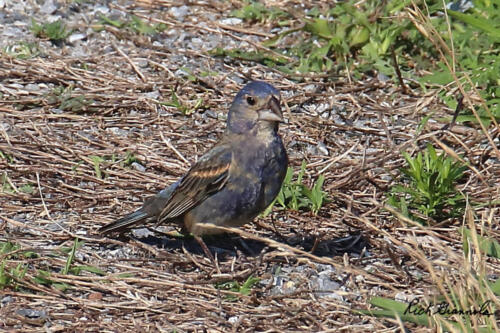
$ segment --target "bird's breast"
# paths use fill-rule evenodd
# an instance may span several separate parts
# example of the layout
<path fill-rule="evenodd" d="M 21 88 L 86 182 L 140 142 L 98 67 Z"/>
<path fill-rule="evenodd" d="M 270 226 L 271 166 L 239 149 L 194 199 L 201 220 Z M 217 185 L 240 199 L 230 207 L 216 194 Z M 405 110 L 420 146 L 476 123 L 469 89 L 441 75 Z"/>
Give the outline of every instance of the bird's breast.
<path fill-rule="evenodd" d="M 271 140 L 261 140 L 256 137 L 247 138 L 247 141 L 233 142 L 232 149 L 232 158 L 229 170 L 229 176 L 224 187 L 217 192 L 212 194 L 184 215 L 184 224 L 187 230 L 198 235 L 216 233 L 221 232 L 202 225 L 207 223 L 219 226 L 237 227 L 250 222 L 272 202 L 279 191 L 286 171 L 287 163 L 286 153 L 280 138 L 277 136 Z"/>

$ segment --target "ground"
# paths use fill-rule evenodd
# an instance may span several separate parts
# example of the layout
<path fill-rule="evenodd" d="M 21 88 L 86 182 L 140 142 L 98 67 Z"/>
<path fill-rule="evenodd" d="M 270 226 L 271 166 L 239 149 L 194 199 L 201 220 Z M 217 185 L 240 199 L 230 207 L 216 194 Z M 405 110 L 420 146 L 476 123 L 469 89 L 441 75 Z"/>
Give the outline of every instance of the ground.
<path fill-rule="evenodd" d="M 232 2 L 203 2 L 188 6 L 163 1 L 73 2 L 0 2 L 4 6 L 1 48 L 16 46 L 37 55 L 24 58 L 3 51 L 0 60 L 0 160 L 2 187 L 0 194 L 0 241 L 15 243 L 17 251 L 1 257 L 10 282 L 1 290 L 0 329 L 15 331 L 211 331 L 396 331 L 403 325 L 396 320 L 357 313 L 356 309 L 371 309 L 370 297 L 377 296 L 404 301 L 464 286 L 461 226 L 478 224 L 494 238 L 500 239 L 498 208 L 487 204 L 471 212 L 466 219 L 448 219 L 445 224 L 429 228 L 407 223 L 385 205 L 387 194 L 405 163 L 400 151 L 420 152 L 427 143 L 466 155 L 473 165 L 467 170 L 468 180 L 457 187 L 475 202 L 498 202 L 500 167 L 491 142 L 499 132 L 492 129 L 485 135 L 479 126 L 458 124 L 445 131 L 441 130 L 455 112 L 442 105 L 433 91 L 402 91 L 396 83 L 382 76 L 354 80 L 315 74 L 293 77 L 257 63 L 209 55 L 214 47 L 251 49 L 272 33 L 265 23 L 251 25 L 231 18 Z M 216 268 L 191 239 L 173 238 L 174 226 L 162 226 L 159 234 L 143 228 L 124 238 L 101 237 L 97 232 L 98 227 L 140 207 L 143 200 L 177 180 L 222 134 L 230 101 L 247 81 L 259 79 L 273 84 L 281 90 L 286 121 L 280 129 L 294 171 L 306 162 L 305 182 L 311 186 L 321 174 L 326 178 L 323 187 L 329 199 L 315 216 L 310 211 L 275 210 L 243 228 L 241 234 L 206 240 L 217 254 Z M 33 35 L 31 17 L 41 22 L 62 17 L 73 31 L 64 43 L 55 43 Z M 165 30 L 152 36 L 102 23 L 101 15 L 125 22 L 132 14 L 151 23 L 165 25 Z M 492 281 L 500 275 L 498 259 L 482 257 L 482 269 Z M 251 282 L 251 276 L 260 280 L 249 288 L 227 288 L 228 284 Z M 430 331 L 435 329 L 404 323 L 414 331 Z M 27 271 L 16 275 L 16 266 Z M 37 49 L 27 45 L 37 42 Z"/>

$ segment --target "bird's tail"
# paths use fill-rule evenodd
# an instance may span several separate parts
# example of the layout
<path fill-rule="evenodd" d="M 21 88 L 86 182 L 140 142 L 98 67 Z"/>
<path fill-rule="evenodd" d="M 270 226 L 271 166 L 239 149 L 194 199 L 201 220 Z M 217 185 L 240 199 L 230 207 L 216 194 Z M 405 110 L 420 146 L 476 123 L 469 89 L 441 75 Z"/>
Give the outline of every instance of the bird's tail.
<path fill-rule="evenodd" d="M 140 209 L 135 212 L 116 220 L 102 227 L 98 231 L 102 234 L 107 234 L 113 232 L 121 232 L 129 228 L 139 222 L 140 222 L 148 217 L 147 213 Z"/>

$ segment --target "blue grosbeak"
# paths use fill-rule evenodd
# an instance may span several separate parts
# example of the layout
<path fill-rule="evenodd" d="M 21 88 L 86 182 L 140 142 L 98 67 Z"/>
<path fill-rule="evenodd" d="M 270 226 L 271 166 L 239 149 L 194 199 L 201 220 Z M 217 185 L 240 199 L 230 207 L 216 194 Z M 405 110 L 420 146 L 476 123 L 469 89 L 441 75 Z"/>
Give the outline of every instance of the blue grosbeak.
<path fill-rule="evenodd" d="M 180 180 L 146 200 L 140 209 L 101 228 L 99 233 L 123 232 L 129 228 L 150 222 L 161 223 L 171 221 L 179 223 L 185 230 L 194 234 L 199 242 L 202 235 L 220 233 L 219 230 L 204 226 L 204 222 L 225 227 L 236 227 L 250 222 L 271 203 L 280 190 L 287 168 L 287 155 L 278 131 L 278 124 L 283 121 L 280 105 L 280 92 L 267 82 L 253 81 L 246 85 L 236 96 L 229 110 L 226 129 L 221 141 L 200 158 Z"/>

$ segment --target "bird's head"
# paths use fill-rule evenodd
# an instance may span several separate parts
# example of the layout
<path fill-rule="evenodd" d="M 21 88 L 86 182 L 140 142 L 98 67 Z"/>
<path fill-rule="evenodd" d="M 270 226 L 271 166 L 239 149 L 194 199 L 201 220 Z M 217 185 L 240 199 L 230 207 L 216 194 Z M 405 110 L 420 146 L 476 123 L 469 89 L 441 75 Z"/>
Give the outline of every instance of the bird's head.
<path fill-rule="evenodd" d="M 251 130 L 257 125 L 263 129 L 277 130 L 279 122 L 284 121 L 280 105 L 280 92 L 276 88 L 269 84 L 261 81 L 252 81 L 242 88 L 236 96 L 230 108 L 228 116 L 228 129 L 234 132 L 241 133 Z"/>

